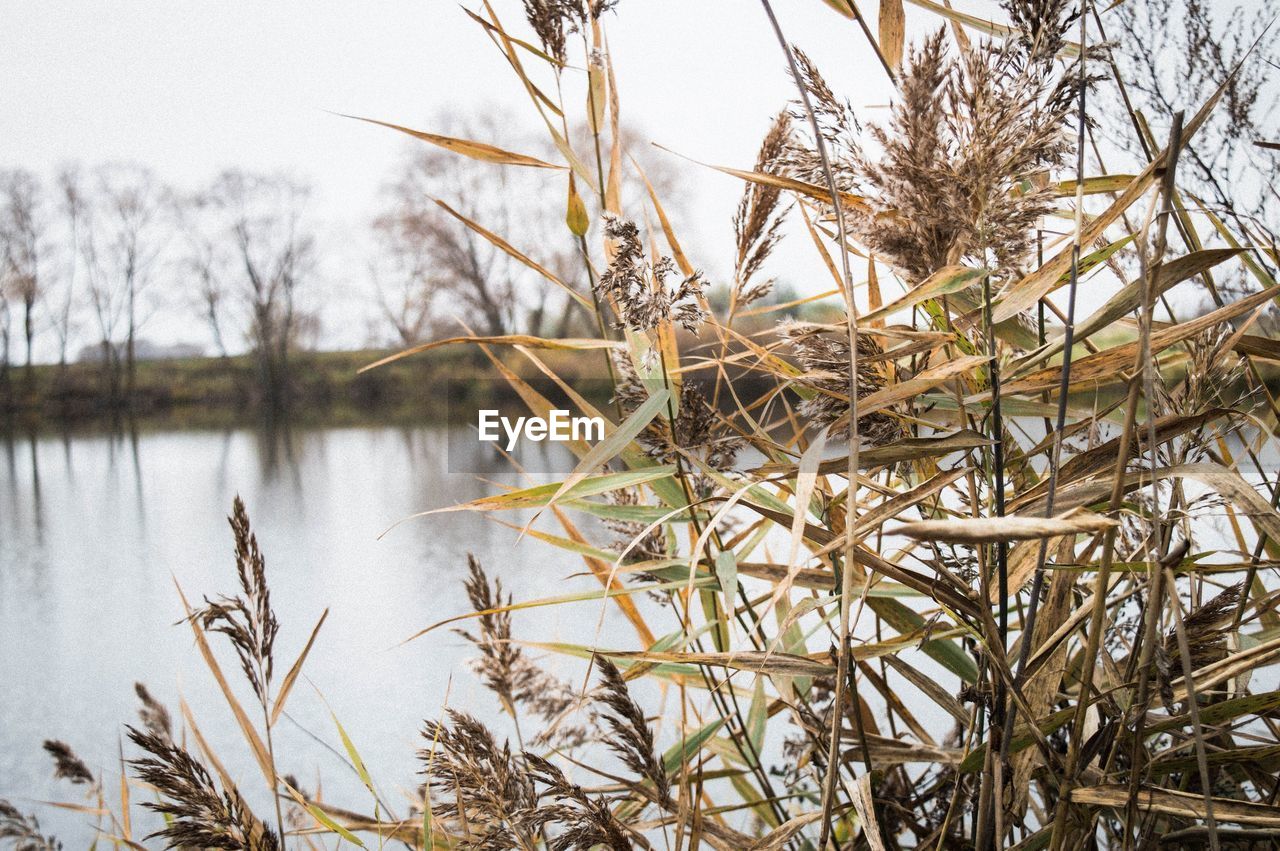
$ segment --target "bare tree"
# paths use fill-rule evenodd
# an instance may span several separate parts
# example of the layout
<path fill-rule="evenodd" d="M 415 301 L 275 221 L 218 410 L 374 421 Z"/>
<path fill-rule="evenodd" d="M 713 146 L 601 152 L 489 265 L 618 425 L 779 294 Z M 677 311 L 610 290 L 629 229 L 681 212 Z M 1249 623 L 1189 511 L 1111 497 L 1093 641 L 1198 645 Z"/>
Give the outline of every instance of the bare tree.
<path fill-rule="evenodd" d="M 6 408 L 12 401 L 11 360 L 12 312 L 8 295 L 4 287 L 0 285 L 0 400 Z"/>
<path fill-rule="evenodd" d="M 273 410 L 287 409 L 291 387 L 290 353 L 307 327 L 306 316 L 298 311 L 297 292 L 315 272 L 315 241 L 304 215 L 311 187 L 286 176 L 253 174 L 234 170 L 221 174 L 207 195 L 222 213 L 225 232 L 229 237 L 238 286 L 234 287 L 247 315 L 247 338 L 252 349 L 265 402 Z"/>
<path fill-rule="evenodd" d="M 496 173 L 497 188 L 481 189 L 482 177 L 472 165 L 438 149 L 420 149 L 408 159 L 403 170 L 390 189 L 391 205 L 378 219 L 374 227 L 398 247 L 398 254 L 422 259 L 423 263 L 417 274 L 434 278 L 435 288 L 448 291 L 456 313 L 467 322 L 477 323 L 485 334 L 503 334 L 514 326 L 516 311 L 516 280 L 518 273 L 509 257 L 433 202 L 433 197 L 443 199 L 462 215 L 498 233 L 508 233 L 509 210 L 491 202 L 509 192 L 507 174 Z"/>
<path fill-rule="evenodd" d="M 78 299 L 77 274 L 80 263 L 79 245 L 86 201 L 80 169 L 75 164 L 60 168 L 55 178 L 56 190 L 54 204 L 66 228 L 65 239 L 58 263 L 64 268 L 58 285 L 41 287 L 50 327 L 56 336 L 60 374 L 65 373 L 70 342 L 73 334 L 73 312 Z"/>
<path fill-rule="evenodd" d="M 161 214 L 164 208 L 164 191 L 150 170 L 138 165 L 106 165 L 96 169 L 93 196 L 83 208 L 81 251 L 88 281 L 89 299 L 101 338 L 101 354 L 106 371 L 110 399 L 117 403 L 132 399 L 136 374 L 136 341 L 143 314 L 143 294 L 167 238 L 165 224 Z"/>
<path fill-rule="evenodd" d="M 21 168 L 4 172 L 0 177 L 0 191 L 3 195 L 0 211 L 0 239 L 3 245 L 3 284 L 21 306 L 23 339 L 25 343 L 25 362 L 29 390 L 33 376 L 33 350 L 35 334 L 35 309 L 40 296 L 42 282 L 40 265 L 45 224 L 40 182 L 34 174 Z"/>
<path fill-rule="evenodd" d="M 442 287 L 432 270 L 427 241 L 417 238 L 414 232 L 406 232 L 401 217 L 384 214 L 373 221 L 372 229 L 375 245 L 375 254 L 368 266 L 381 316 L 392 326 L 399 344 L 409 346 L 424 339 L 432 316 L 435 298 Z"/>
<path fill-rule="evenodd" d="M 459 219 L 463 217 L 500 236 L 585 294 L 587 290 L 586 271 L 580 245 L 564 224 L 565 174 L 542 169 L 497 166 L 468 159 L 432 146 L 411 143 L 386 188 L 384 209 L 372 224 L 379 255 L 375 279 L 381 309 L 402 343 L 408 342 L 401 329 L 421 337 L 434 321 L 457 317 L 489 335 L 520 331 L 536 334 L 568 335 L 576 324 L 582 333 L 596 333 L 595 320 L 571 297 L 511 257 Z M 560 155 L 543 135 L 515 132 L 488 115 L 465 119 L 443 113 L 430 122 L 431 129 L 450 135 L 480 140 L 556 162 Z M 678 215 L 683 205 L 673 188 L 672 170 L 658 161 L 645 165 L 668 213 Z M 644 203 L 642 183 L 630 169 L 620 186 L 625 203 Z M 583 152 L 591 150 L 596 140 L 584 126 L 572 134 L 574 147 Z M 642 150 L 637 132 L 622 127 L 623 149 Z"/>
<path fill-rule="evenodd" d="M 183 250 L 178 264 L 179 274 L 189 281 L 196 310 L 208 328 L 219 356 L 225 359 L 230 356 L 225 333 L 226 313 L 229 307 L 233 252 L 229 251 L 228 236 L 223 227 L 222 212 L 217 201 L 207 191 L 174 199 L 174 214 L 182 234 Z"/>
<path fill-rule="evenodd" d="M 393 312 L 403 317 L 405 299 L 413 306 L 409 313 L 420 334 L 431 318 L 430 298 L 446 303 L 451 314 L 489 335 L 528 329 L 528 322 L 546 297 L 545 282 L 435 202 L 437 198 L 458 214 L 533 254 L 543 265 L 564 265 L 556 261 L 578 256 L 571 236 L 562 224 L 563 177 L 552 172 L 480 163 L 431 146 L 416 144 L 406 147 L 406 156 L 386 186 L 384 208 L 372 224 L 379 252 L 396 259 L 378 276 L 394 280 Z M 464 121 L 444 114 L 431 123 L 443 132 L 528 151 L 537 149 L 528 138 L 515 138 L 490 117 Z"/>

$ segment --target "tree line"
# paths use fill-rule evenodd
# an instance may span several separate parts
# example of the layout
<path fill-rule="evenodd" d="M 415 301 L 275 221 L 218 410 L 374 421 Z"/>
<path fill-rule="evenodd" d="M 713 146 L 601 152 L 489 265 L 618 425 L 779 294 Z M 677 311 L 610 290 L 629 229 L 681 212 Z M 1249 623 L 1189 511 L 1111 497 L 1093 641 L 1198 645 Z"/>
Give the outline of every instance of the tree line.
<path fill-rule="evenodd" d="M 140 329 L 163 304 L 196 307 L 222 354 L 227 354 L 230 315 L 242 317 L 238 332 L 256 361 L 264 397 L 272 405 L 286 402 L 288 355 L 302 325 L 295 295 L 314 269 L 316 241 L 303 213 L 310 187 L 289 177 L 228 170 L 195 193 L 182 193 L 166 185 L 150 168 L 135 164 L 107 164 L 91 168 L 67 165 L 48 179 L 22 168 L 0 171 L 0 391 L 9 400 L 32 387 L 38 344 L 51 351 L 61 376 L 74 358 L 73 343 L 82 343 L 80 358 L 99 362 L 104 398 L 113 406 L 127 406 L 133 394 L 139 356 Z M 20 366 L 25 378 L 14 376 Z"/>
<path fill-rule="evenodd" d="M 0 407 L 11 406 L 32 391 L 38 362 L 56 363 L 55 388 L 74 360 L 96 362 L 104 401 L 126 410 L 133 398 L 144 326 L 158 316 L 201 324 L 218 358 L 244 353 L 252 358 L 260 403 L 275 410 L 288 407 L 298 352 L 324 343 L 320 315 L 325 299 L 323 230 L 312 209 L 313 185 L 292 175 L 229 168 L 192 192 L 172 187 L 146 165 L 110 163 L 93 167 L 67 166 L 46 177 L 24 168 L 0 169 Z M 430 146 L 413 146 L 394 167 L 380 193 L 377 211 L 367 223 L 368 260 L 340 271 L 337 286 L 360 294 L 367 307 L 357 319 L 371 344 L 406 346 L 466 327 L 490 335 L 518 332 L 559 336 L 592 332 L 594 320 L 567 294 L 528 269 L 463 221 L 518 237 L 561 281 L 585 293 L 587 285 L 584 262 L 567 229 L 547 226 L 546 204 L 564 204 L 548 177 L 487 169 Z M 488 127 L 466 127 L 458 134 L 494 132 Z M 670 180 L 659 167 L 653 180 Z"/>

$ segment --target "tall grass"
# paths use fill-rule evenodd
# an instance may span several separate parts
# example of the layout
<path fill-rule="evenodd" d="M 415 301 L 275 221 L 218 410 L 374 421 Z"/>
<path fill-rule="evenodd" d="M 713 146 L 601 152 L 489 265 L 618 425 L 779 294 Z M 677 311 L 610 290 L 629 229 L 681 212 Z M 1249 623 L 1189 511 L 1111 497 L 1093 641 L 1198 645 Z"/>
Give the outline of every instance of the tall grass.
<path fill-rule="evenodd" d="M 602 413 L 564 384 L 580 411 L 612 421 L 600 444 L 570 443 L 579 463 L 562 481 L 492 494 L 456 509 L 518 513 L 528 552 L 546 543 L 585 565 L 600 591 L 515 602 L 474 558 L 465 584 L 472 608 L 412 634 L 419 641 L 450 624 L 476 647 L 476 672 L 511 723 L 496 730 L 459 707 L 425 721 L 419 756 L 424 783 L 409 810 L 389 806 L 342 727 L 337 738 L 374 801 L 369 814 L 318 799 L 281 773 L 271 734 L 324 618 L 283 679 L 273 659 L 276 628 L 265 571 L 242 504 L 232 514 L 240 591 L 187 610 L 189 625 L 272 795 L 274 809 L 255 815 L 186 712 L 183 737 L 147 692 L 126 788 L 168 817 L 157 839 L 171 845 L 234 848 L 397 842 L 412 848 L 873 848 L 1270 847 L 1280 841 L 1276 568 L 1280 491 L 1265 460 L 1278 409 L 1260 374 L 1280 347 L 1252 327 L 1277 296 L 1274 246 L 1229 226 L 1178 183 L 1178 163 L 1222 95 L 1221 87 L 1185 116 L 1134 116 L 1134 127 L 1171 126 L 1168 139 L 1135 175 L 1092 170 L 1097 91 L 1120 85 L 1090 25 L 1104 10 L 1052 0 L 1009 0 L 1007 25 L 990 25 L 929 3 L 953 25 L 907 48 L 900 0 L 884 0 L 869 51 L 892 75 L 898 95 L 887 122 L 866 127 L 764 0 L 758 12 L 778 36 L 778 63 L 796 82 L 795 101 L 772 123 L 753 168 L 724 170 L 746 184 L 735 216 L 731 294 L 717 316 L 700 275 L 653 190 L 643 211 L 620 209 L 621 177 L 636 167 L 618 139 L 620 97 L 603 32 L 612 1 L 525 0 L 529 37 L 485 4 L 472 15 L 508 63 L 563 158 L 554 164 L 479 142 L 410 131 L 425 142 L 505 168 L 553 168 L 565 174 L 565 225 L 579 243 L 593 289 L 572 296 L 598 313 L 600 338 L 472 337 L 535 415 L 553 405 L 506 364 L 512 356 L 544 368 L 538 349 L 575 349 L 616 381 L 613 405 Z M 757 309 L 786 219 L 828 271 L 837 320 L 744 334 L 738 323 Z M 593 645 L 553 644 L 517 636 L 512 615 L 534 606 L 563 606 L 578 616 L 616 607 L 628 629 L 600 631 Z M 37 822 L 4 804 L 0 829 L 21 848 L 44 848 Z M 132 846 L 128 793 L 119 806 L 97 805 L 103 839 Z M 252 698 L 243 706 L 210 645 L 213 632 L 230 642 Z M 481 222 L 461 222 L 561 287 L 531 246 L 511 245 Z M 1184 281 L 1214 293 L 1216 307 L 1195 318 L 1165 295 Z M 579 659 L 578 677 L 564 682 L 534 658 L 534 647 Z M 1252 294 L 1222 300 L 1214 278 L 1230 269 L 1253 278 Z M 68 750 L 50 747 L 65 777 L 96 783 Z M 1082 316 L 1078 291 L 1110 287 L 1104 306 Z M 827 1 L 871 36 L 872 24 L 847 0 Z M 570 124 L 589 126 L 591 149 L 572 148 Z M 744 398 L 742 375 L 767 388 Z"/>

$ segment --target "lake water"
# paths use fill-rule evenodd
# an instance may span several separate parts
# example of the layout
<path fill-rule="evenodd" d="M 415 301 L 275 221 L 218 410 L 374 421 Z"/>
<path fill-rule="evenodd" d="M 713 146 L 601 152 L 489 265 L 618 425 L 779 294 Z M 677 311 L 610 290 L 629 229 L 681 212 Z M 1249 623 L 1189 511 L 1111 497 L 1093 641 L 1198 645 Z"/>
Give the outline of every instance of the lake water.
<path fill-rule="evenodd" d="M 259 811 L 267 811 L 265 785 L 184 624 L 175 580 L 191 599 L 236 590 L 232 540 L 225 518 L 235 493 L 244 497 L 266 558 L 274 605 L 283 625 L 277 649 L 278 683 L 326 606 L 331 611 L 275 736 L 280 768 L 314 792 L 321 777 L 326 801 L 369 813 L 369 796 L 333 748 L 341 748 L 329 711 L 340 718 L 393 808 L 404 815 L 408 795 L 418 784 L 416 756 L 424 719 L 438 717 L 446 700 L 509 732 L 493 698 L 467 667 L 473 649 L 446 629 L 404 645 L 403 640 L 430 623 L 470 610 L 462 584 L 471 551 L 521 600 L 600 588 L 574 558 L 478 514 L 458 513 L 405 517 L 496 492 L 494 482 L 517 484 L 508 464 L 470 436 L 444 427 L 368 426 L 339 428 L 235 429 L 0 436 L 0 793 L 25 810 L 39 809 L 43 825 L 72 847 L 87 847 L 93 833 L 88 815 L 40 806 L 40 801 L 83 801 L 79 790 L 55 779 L 42 740 L 63 739 L 106 779 L 107 796 L 117 801 L 123 723 L 137 723 L 133 682 L 142 681 L 176 716 L 183 697 L 219 757 Z M 627 622 L 609 607 L 597 639 L 601 603 L 593 601 L 517 612 L 513 618 L 516 637 L 632 648 L 636 637 Z M 947 734 L 950 720 L 904 685 L 902 694 L 937 739 Z M 531 469 L 567 469 L 565 457 L 522 458 Z M 546 663 L 566 676 L 581 676 L 580 662 L 551 658 Z M 642 702 L 659 710 L 658 691 L 638 682 Z M 238 670 L 230 653 L 220 653 L 226 671 L 240 689 Z M 658 629 L 677 628 L 671 608 L 657 616 Z M 135 808 L 135 836 L 154 826 Z M 936 670 L 924 656 L 903 657 L 927 672 Z M 607 536 L 584 522 L 584 530 L 600 543 Z M 1269 447 L 1262 462 L 1272 468 L 1278 459 Z M 501 515 L 520 524 L 528 515 Z"/>
<path fill-rule="evenodd" d="M 79 790 L 55 779 L 41 741 L 62 738 L 107 779 L 107 794 L 116 800 L 122 723 L 137 723 L 133 682 L 142 680 L 176 717 L 182 695 L 223 762 L 247 789 L 264 786 L 184 624 L 175 579 L 190 599 L 236 590 L 232 540 L 225 518 L 236 492 L 243 496 L 261 544 L 282 629 L 277 646 L 278 683 L 326 606 L 332 609 L 289 705 L 293 721 L 281 720 L 276 745 L 282 768 L 311 790 L 321 774 L 327 800 L 369 812 L 368 796 L 336 757 L 303 729 L 339 746 L 324 700 L 343 723 L 395 808 L 405 811 L 401 793 L 417 784 L 415 756 L 423 719 L 437 717 L 445 700 L 492 719 L 497 704 L 464 665 L 472 651 L 445 629 L 400 647 L 417 629 L 469 609 L 462 583 L 470 550 L 522 600 L 598 586 L 571 557 L 530 538 L 517 545 L 515 532 L 476 514 L 452 513 L 412 519 L 379 536 L 407 516 L 495 492 L 476 472 L 491 463 L 460 455 L 443 428 L 360 427 L 324 429 L 192 431 L 0 437 L 0 795 L 29 810 L 35 801 L 79 800 Z M 590 642 L 600 610 L 599 602 L 574 606 L 572 619 L 553 607 L 517 613 L 513 622 L 518 636 Z M 41 822 L 74 847 L 88 847 L 87 816 L 41 807 Z M 613 630 L 629 645 L 635 638 L 623 620 L 609 614 L 602 645 Z M 222 655 L 228 676 L 239 677 L 234 660 Z M 491 477 L 504 475 L 497 461 Z"/>

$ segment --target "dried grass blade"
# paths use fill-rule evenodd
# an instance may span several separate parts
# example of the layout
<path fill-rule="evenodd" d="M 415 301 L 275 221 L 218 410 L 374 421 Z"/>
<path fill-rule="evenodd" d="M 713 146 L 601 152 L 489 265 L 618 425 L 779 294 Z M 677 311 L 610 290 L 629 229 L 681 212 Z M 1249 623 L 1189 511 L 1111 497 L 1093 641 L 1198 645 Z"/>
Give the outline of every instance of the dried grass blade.
<path fill-rule="evenodd" d="M 874 798 L 871 786 L 871 774 L 864 774 L 857 779 L 851 794 L 852 802 L 862 826 L 864 837 L 872 851 L 887 851 L 876 816 Z"/>
<path fill-rule="evenodd" d="M 927 676 L 903 660 L 896 653 L 885 657 L 886 663 L 890 666 L 952 717 L 962 730 L 967 729 L 971 722 L 969 715 L 960 703 L 939 684 L 936 679 Z"/>
<path fill-rule="evenodd" d="M 989 274 L 989 270 L 958 265 L 943 267 L 900 297 L 889 303 L 862 315 L 859 319 L 859 326 L 873 327 L 875 323 L 899 311 L 908 309 L 922 302 L 962 291 L 980 282 L 984 275 Z"/>
<path fill-rule="evenodd" d="M 858 401 L 858 415 L 862 417 L 921 394 L 949 380 L 990 363 L 989 356 L 973 355 L 953 359 L 926 370 L 912 378 L 894 383 L 882 389 L 861 397 Z M 848 419 L 847 415 L 837 421 L 836 428 L 841 427 Z M 860 464 L 865 465 L 865 461 L 860 458 Z"/>
<path fill-rule="evenodd" d="M 329 613 L 329 609 L 327 607 L 323 612 L 312 631 L 303 649 L 296 660 L 287 673 L 275 698 L 270 717 L 270 727 L 275 725 L 300 674 L 317 636 Z"/>
<path fill-rule="evenodd" d="M 914 521 L 895 528 L 892 532 L 919 540 L 972 543 L 983 543 L 1046 539 L 1067 535 L 1101 532 L 1119 525 L 1118 521 L 1099 515 L 1081 511 L 1053 518 L 1011 515 L 1003 517 L 983 517 Z"/>
<path fill-rule="evenodd" d="M 508 151 L 486 143 L 434 134 L 375 119 L 352 115 L 336 113 L 341 116 L 392 129 L 458 154 L 481 161 L 499 164 L 563 170 L 567 167 L 548 163 L 534 157 Z"/>
<path fill-rule="evenodd" d="M 892 68 L 897 68 L 902 62 L 905 40 L 905 15 L 902 0 L 880 0 L 878 16 L 878 35 L 880 51 L 886 63 Z"/>
<path fill-rule="evenodd" d="M 178 591 L 186 616 L 186 620 L 192 631 L 201 655 L 219 687 L 269 786 L 275 795 L 277 780 L 271 766 L 271 761 L 266 747 L 231 688 L 222 671 L 209 645 L 204 631 L 193 615 L 188 602 L 175 577 L 174 584 Z"/>
<path fill-rule="evenodd" d="M 179 708 L 188 729 L 194 738 L 199 749 L 205 760 L 214 769 L 224 789 L 236 788 L 229 774 L 205 738 L 198 724 L 190 707 L 184 698 L 179 697 Z"/>
<path fill-rule="evenodd" d="M 587 338 L 570 338 L 552 339 L 520 334 L 478 337 L 468 336 L 456 337 L 419 344 L 386 357 L 360 368 L 357 372 L 362 373 L 408 357 L 445 346 L 463 343 L 522 346 L 555 350 L 581 351 L 612 348 L 615 344 L 610 341 Z"/>
<path fill-rule="evenodd" d="M 576 302 L 588 310 L 594 311 L 594 306 L 590 300 L 575 290 L 553 273 L 512 246 L 504 239 L 458 212 L 440 199 L 435 199 L 435 203 L 455 218 L 509 256 L 538 273 L 570 295 Z"/>
<path fill-rule="evenodd" d="M 792 818 L 783 823 L 772 831 L 746 847 L 745 851 L 780 851 L 804 828 L 822 819 L 822 812 L 812 811 Z"/>
<path fill-rule="evenodd" d="M 641 642 L 647 645 L 652 645 L 655 639 L 642 614 L 621 585 L 614 576 L 614 570 L 607 559 L 602 561 L 583 552 L 583 558 L 588 567 L 605 588 L 605 594 L 612 597 L 617 605 L 632 624 Z M 553 510 L 562 527 L 574 543 L 585 544 L 586 540 L 562 510 L 557 508 Z"/>
<path fill-rule="evenodd" d="M 1159 476 L 1174 478 L 1193 478 L 1211 488 L 1242 510 L 1242 514 L 1250 519 L 1258 530 L 1273 540 L 1280 540 L 1280 513 L 1251 485 L 1232 469 L 1211 463 L 1196 463 L 1164 468 L 1159 471 Z"/>
<path fill-rule="evenodd" d="M 834 665 L 811 658 L 784 653 L 757 651 L 725 652 L 676 652 L 599 650 L 600 654 L 611 658 L 630 659 L 645 662 L 650 662 L 716 666 L 753 673 L 787 677 L 802 676 L 830 676 L 835 670 Z"/>
<path fill-rule="evenodd" d="M 1197 690 L 1204 691 L 1246 672 L 1262 668 L 1280 656 L 1280 638 L 1275 638 L 1205 666 L 1195 671 L 1193 677 Z M 1188 690 L 1184 680 L 1180 678 L 1173 683 L 1173 695 L 1175 701 L 1186 701 Z"/>
<path fill-rule="evenodd" d="M 610 434 L 594 446 L 580 461 L 573 471 L 559 486 L 542 507 L 552 506 L 582 483 L 589 474 L 617 456 L 662 411 L 670 398 L 670 393 L 665 389 L 658 389 Z M 538 516 L 536 512 L 525 528 L 529 528 Z"/>
<path fill-rule="evenodd" d="M 658 197 L 655 189 L 644 171 L 636 160 L 632 158 L 632 164 L 641 178 L 666 240 L 672 252 L 672 256 L 681 272 L 686 276 L 694 275 L 695 270 L 685 254 L 676 235 L 666 212 Z"/>
<path fill-rule="evenodd" d="M 1155 353 L 1196 335 L 1207 329 L 1247 312 L 1280 295 L 1280 284 L 1223 306 L 1205 315 L 1162 330 L 1150 336 L 1150 349 Z M 1074 361 L 1071 372 L 1073 387 L 1080 387 L 1089 382 L 1116 379 L 1122 371 L 1131 368 L 1139 348 L 1139 342 L 1135 341 L 1107 349 Z M 1002 387 L 1002 395 L 1056 388 L 1061 379 L 1062 367 L 1053 366 L 1030 373 Z M 975 403 L 986 397 L 981 394 L 965 399 Z"/>
<path fill-rule="evenodd" d="M 570 488 L 560 492 L 562 483 L 552 483 L 515 490 L 496 495 L 478 498 L 469 502 L 412 515 L 416 517 L 456 511 L 488 511 L 543 507 L 549 504 L 553 496 L 558 494 L 560 499 L 576 499 L 643 484 L 675 474 L 675 465 L 664 465 L 582 478 Z"/>
<path fill-rule="evenodd" d="M 324 811 L 320 806 L 307 800 L 295 789 L 287 783 L 284 784 L 286 791 L 300 807 L 310 814 L 317 824 L 328 831 L 338 834 L 342 838 L 356 846 L 362 848 L 366 847 L 362 840 L 349 830 L 341 825 Z"/>
<path fill-rule="evenodd" d="M 1146 786 L 1139 789 L 1135 803 L 1139 811 L 1204 820 L 1206 815 L 1204 802 L 1200 795 Z M 1280 807 L 1221 798 L 1213 798 L 1214 815 L 1218 820 L 1262 827 L 1280 828 Z M 1069 798 L 1074 802 L 1092 806 L 1110 807 L 1120 809 L 1130 805 L 1130 791 L 1127 785 L 1110 784 L 1072 789 Z"/>
<path fill-rule="evenodd" d="M 1195 252 L 1161 265 L 1156 273 L 1152 296 L 1157 298 L 1179 283 L 1209 270 L 1228 259 L 1240 253 L 1240 249 L 1211 249 Z M 1138 307 L 1141 300 L 1143 281 L 1139 279 L 1131 282 L 1117 292 L 1099 309 L 1076 327 L 1074 339 L 1079 342 L 1108 327 Z M 1029 353 L 1021 359 L 1021 365 L 1037 363 L 1062 351 L 1063 339 L 1058 338 L 1040 349 Z M 1010 369 L 1010 375 L 1018 374 L 1019 364 Z"/>
<path fill-rule="evenodd" d="M 809 183 L 785 176 L 715 165 L 695 160 L 663 146 L 655 143 L 655 147 L 694 163 L 749 182 L 781 189 L 830 204 L 833 199 L 829 190 L 821 186 Z M 852 208 L 866 208 L 862 197 L 846 192 L 841 192 L 840 197 L 843 204 Z"/>

